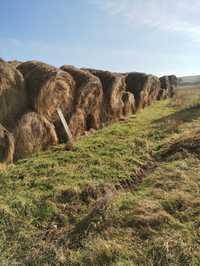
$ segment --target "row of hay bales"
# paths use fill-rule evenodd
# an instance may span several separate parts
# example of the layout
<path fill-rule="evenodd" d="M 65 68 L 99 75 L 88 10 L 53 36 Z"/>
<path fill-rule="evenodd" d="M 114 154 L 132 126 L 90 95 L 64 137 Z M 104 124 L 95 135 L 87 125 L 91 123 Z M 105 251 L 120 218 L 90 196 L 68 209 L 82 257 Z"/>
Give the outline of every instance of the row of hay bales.
<path fill-rule="evenodd" d="M 123 119 L 150 104 L 155 100 L 162 99 L 173 96 L 174 91 L 176 84 L 176 76 L 167 76 L 159 79 L 155 76 L 141 73 L 113 73 L 106 71 L 90 69 L 80 69 L 67 65 L 57 68 L 38 61 L 30 61 L 22 63 L 18 61 L 14 61 L 6 62 L 0 59 L 0 161 L 12 162 L 14 160 L 28 156 L 34 152 L 45 149 L 50 146 L 66 141 L 67 137 L 57 112 L 57 108 L 61 109 L 69 126 L 71 132 L 74 137 L 80 136 L 93 129 L 98 129 L 109 123 Z"/>

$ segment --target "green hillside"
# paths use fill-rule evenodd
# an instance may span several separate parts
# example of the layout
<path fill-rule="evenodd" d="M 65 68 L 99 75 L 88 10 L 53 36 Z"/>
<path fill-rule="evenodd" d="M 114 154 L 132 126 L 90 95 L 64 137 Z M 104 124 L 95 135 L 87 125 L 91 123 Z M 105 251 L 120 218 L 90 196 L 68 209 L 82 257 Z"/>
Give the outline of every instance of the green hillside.
<path fill-rule="evenodd" d="M 196 76 L 188 76 L 180 77 L 179 80 L 179 85 L 182 86 L 195 85 L 199 85 L 200 83 L 200 76 L 198 75 L 194 75 Z"/>
<path fill-rule="evenodd" d="M 9 166 L 1 165 L 0 180 L 0 265 L 131 265 L 200 265 L 200 150 L 190 143 L 186 145 L 191 136 L 198 140 L 200 133 L 200 91 L 191 92 L 180 90 L 174 99 L 156 102 L 128 120 L 117 123 L 77 140 L 73 151 L 66 151 L 64 145 L 54 147 L 47 151 L 38 154 Z"/>

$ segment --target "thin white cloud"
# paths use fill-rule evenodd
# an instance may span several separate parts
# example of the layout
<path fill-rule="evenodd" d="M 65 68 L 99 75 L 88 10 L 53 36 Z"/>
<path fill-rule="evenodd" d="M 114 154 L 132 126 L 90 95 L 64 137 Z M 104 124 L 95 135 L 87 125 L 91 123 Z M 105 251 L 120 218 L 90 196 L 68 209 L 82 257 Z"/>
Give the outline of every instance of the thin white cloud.
<path fill-rule="evenodd" d="M 171 32 L 176 32 L 183 33 L 187 37 L 196 42 L 200 42 L 200 18 L 199 14 L 200 10 L 200 4 L 199 0 L 175 0 L 177 1 L 171 0 L 88 0 L 102 10 L 113 16 L 118 16 L 127 20 L 130 24 L 134 26 L 141 25 L 148 27 L 154 28 L 162 31 Z"/>

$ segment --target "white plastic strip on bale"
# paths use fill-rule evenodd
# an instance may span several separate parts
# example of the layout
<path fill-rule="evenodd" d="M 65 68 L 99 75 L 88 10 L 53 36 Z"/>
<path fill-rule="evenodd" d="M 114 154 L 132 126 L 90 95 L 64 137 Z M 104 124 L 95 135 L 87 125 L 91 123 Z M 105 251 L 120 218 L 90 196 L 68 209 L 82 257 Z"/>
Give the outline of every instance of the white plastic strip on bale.
<path fill-rule="evenodd" d="M 70 130 L 67 123 L 65 118 L 63 114 L 61 109 L 59 108 L 57 108 L 57 112 L 61 120 L 63 126 L 65 130 L 69 140 L 69 142 L 72 142 L 73 138 Z"/>

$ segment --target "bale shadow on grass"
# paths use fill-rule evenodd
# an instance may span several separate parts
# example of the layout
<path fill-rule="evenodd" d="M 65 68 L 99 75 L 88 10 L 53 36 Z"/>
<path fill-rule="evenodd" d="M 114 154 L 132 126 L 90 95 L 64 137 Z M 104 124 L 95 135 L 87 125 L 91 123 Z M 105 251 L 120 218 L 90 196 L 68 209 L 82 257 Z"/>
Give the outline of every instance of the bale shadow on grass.
<path fill-rule="evenodd" d="M 161 124 L 170 125 L 173 120 L 173 124 L 179 125 L 187 122 L 188 123 L 193 121 L 199 118 L 200 118 L 200 104 L 197 104 L 191 107 L 186 108 L 179 110 L 176 112 L 167 116 L 163 117 L 155 120 L 151 123 L 155 125 L 157 124 Z"/>

